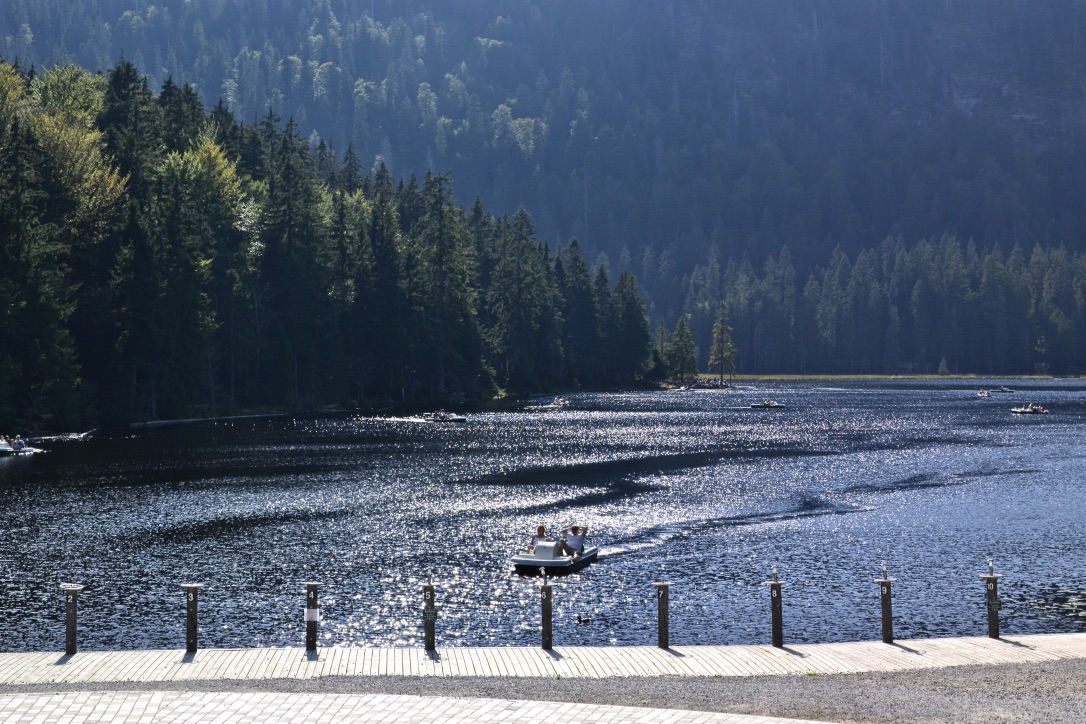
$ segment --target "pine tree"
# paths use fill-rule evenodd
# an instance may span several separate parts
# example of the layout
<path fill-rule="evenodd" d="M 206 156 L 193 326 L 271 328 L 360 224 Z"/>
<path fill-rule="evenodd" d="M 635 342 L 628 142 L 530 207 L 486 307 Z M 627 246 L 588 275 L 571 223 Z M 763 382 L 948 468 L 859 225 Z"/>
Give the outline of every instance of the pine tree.
<path fill-rule="evenodd" d="M 679 317 L 667 348 L 666 360 L 668 375 L 673 381 L 681 382 L 694 378 L 697 373 L 696 348 L 694 340 L 684 315 Z"/>
<path fill-rule="evenodd" d="M 533 237 L 531 221 L 526 212 L 519 209 L 511 223 L 503 219 L 499 225 L 497 253 L 487 300 L 493 324 L 488 333 L 501 382 L 510 389 L 519 390 L 538 389 L 554 377 L 552 363 L 556 358 L 556 340 L 551 335 L 558 327 L 554 298 L 548 285 L 548 275 L 543 248 Z"/>
<path fill-rule="evenodd" d="M 324 222 L 321 216 L 322 197 L 318 190 L 312 160 L 292 118 L 272 146 L 269 162 L 268 197 L 265 207 L 262 233 L 263 251 L 260 268 L 263 333 L 268 355 L 261 363 L 262 381 L 266 394 L 290 404 L 312 403 L 320 380 L 319 355 L 316 342 L 323 319 L 324 292 L 326 288 Z"/>
<path fill-rule="evenodd" d="M 609 347 L 612 354 L 611 367 L 615 372 L 615 380 L 626 385 L 632 383 L 645 371 L 651 356 L 651 336 L 649 324 L 645 311 L 645 303 L 638 289 L 636 279 L 628 272 L 621 272 L 614 291 L 615 319 L 613 330 L 613 344 Z"/>
<path fill-rule="evenodd" d="M 587 385 L 596 383 L 599 375 L 599 350 L 597 342 L 597 309 L 589 268 L 582 254 L 579 241 L 574 237 L 564 249 L 560 249 L 556 261 L 556 275 L 562 302 L 562 342 L 567 371 L 571 381 Z"/>
<path fill-rule="evenodd" d="M 116 162 L 120 172 L 128 177 L 130 195 L 144 204 L 151 198 L 163 157 L 163 113 L 148 85 L 147 80 L 131 62 L 121 61 L 108 73 L 104 107 L 98 123 L 105 134 L 106 145 Z"/>
<path fill-rule="evenodd" d="M 714 323 L 709 358 L 709 371 L 719 370 L 720 387 L 724 388 L 724 376 L 735 370 L 735 348 L 732 338 L 732 329 L 729 322 L 727 304 L 723 301 L 719 301 Z"/>

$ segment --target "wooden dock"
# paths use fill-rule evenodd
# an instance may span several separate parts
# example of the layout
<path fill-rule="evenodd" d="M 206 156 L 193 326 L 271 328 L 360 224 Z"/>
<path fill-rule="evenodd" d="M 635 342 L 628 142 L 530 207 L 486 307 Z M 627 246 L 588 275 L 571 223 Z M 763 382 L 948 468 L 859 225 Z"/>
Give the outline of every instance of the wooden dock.
<path fill-rule="evenodd" d="M 999 639 L 977 637 L 906 640 L 889 644 L 870 642 L 790 645 L 783 648 L 764 646 L 595 647 L 515 648 L 483 647 L 441 648 L 431 652 L 413 648 L 323 648 L 311 653 L 301 648 L 209 649 L 189 655 L 182 650 L 86 651 L 69 656 L 59 653 L 0 653 L 0 685 L 69 684 L 92 682 L 156 682 L 200 680 L 302 679 L 359 676 L 590 678 L 691 676 L 700 677 L 735 677 L 789 675 L 818 675 L 1086 659 L 1086 633 L 1009 636 Z"/>

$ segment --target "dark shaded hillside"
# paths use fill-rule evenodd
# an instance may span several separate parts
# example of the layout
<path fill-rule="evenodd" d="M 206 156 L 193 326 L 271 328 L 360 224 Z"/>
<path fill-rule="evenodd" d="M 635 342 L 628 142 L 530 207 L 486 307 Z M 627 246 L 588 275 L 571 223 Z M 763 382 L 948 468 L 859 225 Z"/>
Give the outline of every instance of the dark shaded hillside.
<path fill-rule="evenodd" d="M 543 238 L 562 243 L 572 236 L 641 273 L 658 303 L 675 312 L 683 273 L 715 243 L 724 259 L 749 254 L 756 264 L 788 245 L 802 271 L 827 260 L 835 245 L 852 254 L 899 233 L 909 242 L 951 233 L 985 246 L 1062 242 L 1079 248 L 1083 235 L 1083 73 L 1086 56 L 1086 8 L 1070 0 L 1035 3 L 1010 0 L 719 2 L 452 2 L 167 0 L 163 2 L 12 0 L 0 8 L 0 55 L 41 66 L 70 62 L 105 70 L 123 54 L 159 84 L 170 74 L 191 81 L 209 105 L 222 96 L 241 119 L 256 120 L 271 106 L 343 151 L 351 140 L 368 166 L 381 158 L 396 175 L 449 170 L 466 196 L 478 193 L 497 210 L 529 209 Z"/>
<path fill-rule="evenodd" d="M 0 55 L 40 68 L 68 62 L 106 70 L 123 54 L 160 86 L 169 76 L 193 84 L 209 107 L 221 96 L 239 119 L 257 121 L 272 107 L 308 137 L 327 168 L 336 167 L 351 142 L 365 171 L 386 163 L 395 176 L 451 171 L 464 206 L 477 194 L 499 214 L 527 208 L 538 237 L 554 248 L 577 236 L 589 258 L 635 273 L 650 302 L 650 313 L 672 325 L 681 313 L 689 315 L 703 357 L 715 296 L 728 295 L 736 314 L 749 313 L 749 325 L 736 327 L 742 364 L 777 368 L 896 369 L 900 363 L 930 368 L 956 353 L 888 342 L 880 353 L 852 355 L 823 340 L 813 358 L 804 316 L 792 314 L 772 353 L 750 327 L 764 319 L 738 279 L 772 278 L 779 259 L 787 258 L 788 295 L 816 297 L 810 286 L 892 239 L 908 247 L 949 238 L 999 260 L 1032 254 L 1034 248 L 1086 252 L 1086 6 L 1075 0 L 822 0 L 635 2 L 357 0 L 165 0 L 153 4 L 144 0 L 10 0 L 0 7 Z M 1023 310 L 1032 320 L 1012 366 L 1000 355 L 987 369 L 1028 369 L 1042 357 L 1028 358 L 1052 321 L 1037 310 Z M 865 303 L 883 325 L 893 309 L 887 284 L 879 283 L 880 300 Z M 949 316 L 944 308 L 898 310 L 900 314 Z M 730 260 L 741 273 L 722 276 Z"/>

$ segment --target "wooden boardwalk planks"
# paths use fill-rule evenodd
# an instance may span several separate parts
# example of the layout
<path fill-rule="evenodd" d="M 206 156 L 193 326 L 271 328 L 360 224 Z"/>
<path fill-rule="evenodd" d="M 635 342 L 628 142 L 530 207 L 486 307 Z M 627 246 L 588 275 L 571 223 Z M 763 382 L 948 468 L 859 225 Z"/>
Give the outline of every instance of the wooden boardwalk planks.
<path fill-rule="evenodd" d="M 446 648 L 431 652 L 408 648 L 325 648 L 315 655 L 300 648 L 237 649 L 204 649 L 191 656 L 177 650 L 121 651 L 89 651 L 66 657 L 56 653 L 0 653 L 0 685 L 98 682 L 274 679 L 302 679 L 335 676 L 438 676 L 568 678 L 795 675 L 890 671 L 970 665 L 988 665 L 1086 658 L 1086 634 L 1048 634 L 991 639 L 981 637 L 909 640 L 886 644 L 876 641 L 828 644 L 801 644 L 778 649 L 767 646 L 685 646 L 665 650 L 654 647 L 559 647 L 549 652 L 535 647 L 496 647 Z"/>

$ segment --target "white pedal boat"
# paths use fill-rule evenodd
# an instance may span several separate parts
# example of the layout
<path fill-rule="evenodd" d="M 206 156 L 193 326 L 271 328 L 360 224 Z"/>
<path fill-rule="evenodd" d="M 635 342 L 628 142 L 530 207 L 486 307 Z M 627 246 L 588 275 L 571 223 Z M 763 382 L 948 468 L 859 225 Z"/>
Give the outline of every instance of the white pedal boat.
<path fill-rule="evenodd" d="M 0 457 L 28 456 L 45 451 L 41 449 L 27 446 L 20 440 L 14 446 L 5 440 L 0 440 Z"/>
<path fill-rule="evenodd" d="M 514 555 L 511 559 L 514 565 L 516 573 L 523 575 L 542 575 L 553 576 L 565 574 L 580 570 L 596 560 L 598 553 L 598 546 L 586 545 L 582 554 L 576 557 L 564 556 L 559 553 L 555 542 L 543 542 L 536 545 L 532 553 L 524 552 Z"/>

